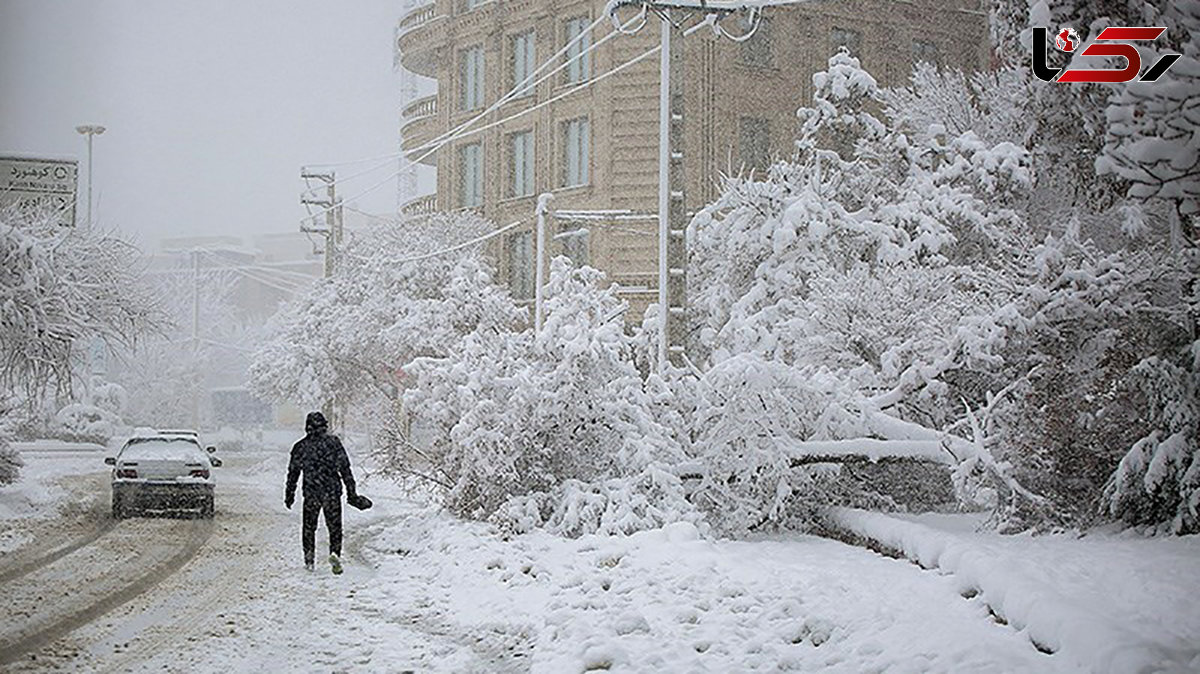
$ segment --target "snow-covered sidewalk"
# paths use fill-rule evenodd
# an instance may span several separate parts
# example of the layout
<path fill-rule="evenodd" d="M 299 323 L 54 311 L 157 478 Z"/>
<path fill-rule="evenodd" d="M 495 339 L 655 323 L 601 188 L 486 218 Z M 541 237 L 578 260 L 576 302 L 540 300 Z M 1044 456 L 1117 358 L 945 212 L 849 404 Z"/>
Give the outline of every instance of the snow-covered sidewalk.
<path fill-rule="evenodd" d="M 1080 538 L 1066 535 L 1012 536 L 974 532 L 970 516 L 936 516 L 904 517 L 839 508 L 831 513 L 832 525 L 898 553 L 926 568 L 949 575 L 963 594 L 976 594 L 997 616 L 1045 650 L 1055 651 L 1055 659 L 1072 661 L 1088 672 L 1200 672 L 1200 607 L 1195 603 L 1194 590 L 1200 586 L 1200 536 L 1151 539 L 1095 534 Z"/>
<path fill-rule="evenodd" d="M 963 600 L 953 579 L 925 572 L 910 564 L 830 540 L 804 536 L 748 542 L 704 541 L 690 524 L 681 524 L 624 538 L 586 537 L 572 541 L 536 533 L 507 540 L 485 525 L 457 521 L 424 507 L 396 504 L 400 511 L 394 519 L 378 521 L 362 555 L 378 568 L 373 581 L 356 593 L 357 600 L 379 606 L 382 620 L 418 619 L 473 639 L 489 652 L 525 653 L 532 671 L 556 674 L 597 670 L 646 672 L 836 671 L 843 672 L 1042 672 L 1060 669 L 1056 659 L 1038 652 L 1011 629 L 995 624 L 982 604 Z M 423 662 L 433 672 L 453 669 Z"/>

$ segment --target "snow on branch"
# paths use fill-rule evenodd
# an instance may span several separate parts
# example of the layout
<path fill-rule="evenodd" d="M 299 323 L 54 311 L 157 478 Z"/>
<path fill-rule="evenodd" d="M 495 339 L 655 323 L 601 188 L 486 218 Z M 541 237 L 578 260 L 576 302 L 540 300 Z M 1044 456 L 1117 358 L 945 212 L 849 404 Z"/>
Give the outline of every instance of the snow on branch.
<path fill-rule="evenodd" d="M 954 457 L 945 448 L 944 442 L 931 440 L 883 440 L 871 438 L 857 438 L 840 440 L 813 440 L 784 443 L 784 452 L 789 456 L 793 466 L 817 463 L 857 463 L 904 460 L 911 460 L 950 465 L 955 465 Z"/>
<path fill-rule="evenodd" d="M 90 229 L 64 228 L 55 223 L 51 212 L 23 209 L 13 205 L 0 210 L 0 384 L 11 389 L 41 390 L 52 383 L 64 388 L 70 386 L 72 358 L 78 349 L 88 346 L 93 339 L 101 339 L 109 345 L 131 345 L 140 334 L 161 328 L 166 321 L 150 294 L 138 281 L 137 248 L 109 234 Z"/>

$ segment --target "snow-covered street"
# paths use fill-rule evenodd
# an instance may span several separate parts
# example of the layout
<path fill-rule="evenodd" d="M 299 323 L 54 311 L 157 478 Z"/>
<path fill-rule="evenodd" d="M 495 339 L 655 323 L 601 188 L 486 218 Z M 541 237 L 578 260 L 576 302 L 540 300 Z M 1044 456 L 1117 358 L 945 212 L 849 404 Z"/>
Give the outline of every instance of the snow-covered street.
<path fill-rule="evenodd" d="M 282 451 L 229 454 L 220 475 L 216 520 L 137 518 L 116 523 L 108 516 L 104 467 L 97 452 L 28 452 L 29 490 L 44 490 L 40 505 L 18 512 L 6 495 L 5 534 L 31 533 L 0 555 L 0 578 L 8 610 L 0 620 L 0 654 L 6 671 L 167 672 L 291 671 L 298 672 L 718 672 L 751 671 L 1023 672 L 1096 671 L 1078 652 L 1044 653 L 1035 648 L 1028 631 L 993 617 L 988 587 L 968 599 L 963 577 L 819 537 L 791 536 L 742 541 L 706 541 L 686 522 L 626 537 L 561 538 L 540 532 L 506 538 L 487 525 L 459 521 L 377 479 L 363 480 L 377 507 L 347 515 L 346 575 L 335 577 L 322 565 L 311 575 L 300 565 L 298 514 L 284 510 L 280 496 L 287 456 Z M 1191 539 L 1142 543 L 1143 557 L 1129 554 L 1129 541 L 1009 538 L 1003 545 L 1048 563 L 1021 569 L 1023 579 L 1040 575 L 1076 598 L 1083 594 L 1097 625 L 1126 622 L 1122 635 L 1138 635 L 1154 646 L 1163 602 L 1172 602 L 1171 640 L 1200 640 L 1200 611 L 1165 593 L 1174 585 L 1200 580 L 1200 558 Z M 1046 560 L 1070 560 L 1073 551 L 1086 553 L 1100 571 L 1089 576 Z M 1156 587 L 1148 571 L 1158 559 L 1171 563 L 1171 578 Z M 1160 663 L 1162 671 L 1189 671 L 1183 651 Z"/>

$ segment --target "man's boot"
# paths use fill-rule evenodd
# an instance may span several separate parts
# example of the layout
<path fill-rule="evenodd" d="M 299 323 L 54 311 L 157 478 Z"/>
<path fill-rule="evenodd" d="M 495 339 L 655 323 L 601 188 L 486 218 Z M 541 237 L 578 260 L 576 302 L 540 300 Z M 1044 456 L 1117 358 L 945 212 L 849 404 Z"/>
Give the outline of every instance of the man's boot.
<path fill-rule="evenodd" d="M 329 560 L 331 564 L 332 572 L 335 575 L 340 575 L 343 571 L 342 565 L 339 557 L 337 553 L 330 553 Z"/>

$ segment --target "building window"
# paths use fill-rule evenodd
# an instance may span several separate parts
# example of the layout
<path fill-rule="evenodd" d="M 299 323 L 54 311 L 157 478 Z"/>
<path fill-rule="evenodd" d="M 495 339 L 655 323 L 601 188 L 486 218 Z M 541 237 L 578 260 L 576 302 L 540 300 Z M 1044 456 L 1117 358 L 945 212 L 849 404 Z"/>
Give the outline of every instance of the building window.
<path fill-rule="evenodd" d="M 511 41 L 511 66 L 512 80 L 510 84 L 510 89 L 515 89 L 534 73 L 536 66 L 535 32 L 532 30 L 512 36 Z M 534 94 L 534 88 L 532 84 L 532 79 L 514 95 L 518 97 Z"/>
<path fill-rule="evenodd" d="M 464 0 L 465 11 L 470 11 L 484 4 L 487 0 Z"/>
<path fill-rule="evenodd" d="M 769 19 L 760 16 L 758 20 L 759 25 L 750 38 L 740 44 L 740 58 L 744 64 L 756 67 L 769 67 L 773 66 L 771 26 Z M 739 20 L 740 30 L 747 31 L 754 29 L 754 24 L 750 21 L 748 16 L 742 16 Z"/>
<path fill-rule="evenodd" d="M 840 47 L 845 47 L 852 56 L 861 57 L 862 35 L 860 31 L 835 27 L 831 31 L 831 50 L 836 53 Z"/>
<path fill-rule="evenodd" d="M 582 82 L 590 78 L 590 53 L 591 35 L 585 32 L 589 24 L 587 17 L 578 17 L 567 21 L 565 39 L 569 46 L 564 57 L 568 65 L 565 71 L 565 77 L 566 83 L 571 84 Z"/>
<path fill-rule="evenodd" d="M 534 193 L 534 154 L 533 135 L 531 131 L 525 131 L 509 135 L 511 183 L 510 196 L 515 197 L 527 196 Z"/>
<path fill-rule="evenodd" d="M 580 223 L 567 221 L 559 221 L 559 231 L 555 238 L 560 244 L 560 253 L 571 260 L 574 266 L 581 267 L 589 264 L 589 230 Z"/>
<path fill-rule="evenodd" d="M 463 50 L 460 54 L 460 76 L 461 86 L 460 109 L 465 110 L 473 110 L 482 106 L 484 98 L 484 55 L 482 46 L 476 46 Z"/>
<path fill-rule="evenodd" d="M 515 299 L 528 299 L 534 296 L 534 257 L 532 232 L 526 231 L 508 235 L 506 244 L 507 254 L 509 290 L 511 296 Z"/>
<path fill-rule="evenodd" d="M 919 40 L 912 41 L 912 55 L 914 63 L 925 62 L 936 66 L 940 64 L 940 57 L 939 50 L 936 44 L 932 42 Z"/>
<path fill-rule="evenodd" d="M 739 121 L 740 151 L 740 158 L 743 165 L 751 168 L 766 169 L 770 163 L 770 128 L 768 119 L 752 117 L 741 117 Z"/>
<path fill-rule="evenodd" d="M 481 206 L 483 202 L 483 174 L 482 147 L 479 142 L 459 147 L 459 171 L 460 193 L 459 206 L 465 208 L 472 208 Z"/>
<path fill-rule="evenodd" d="M 590 140 L 589 119 L 584 117 L 563 122 L 564 156 L 564 186 L 586 185 L 589 181 L 589 160 Z"/>

